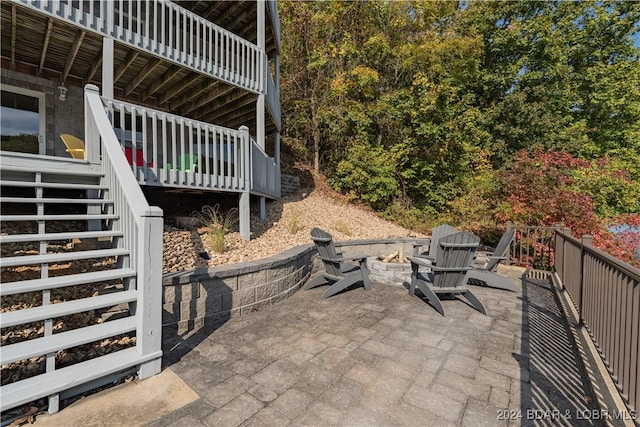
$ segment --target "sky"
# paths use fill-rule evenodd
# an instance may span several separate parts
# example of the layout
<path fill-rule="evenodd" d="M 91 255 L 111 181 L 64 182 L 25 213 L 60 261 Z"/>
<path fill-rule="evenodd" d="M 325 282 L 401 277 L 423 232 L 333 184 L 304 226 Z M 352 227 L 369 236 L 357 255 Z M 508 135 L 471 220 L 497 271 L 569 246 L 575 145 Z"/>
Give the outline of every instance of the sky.
<path fill-rule="evenodd" d="M 0 133 L 3 135 L 9 135 L 32 134 L 37 135 L 39 132 L 39 122 L 38 113 L 21 110 L 5 107 L 0 107 Z"/>

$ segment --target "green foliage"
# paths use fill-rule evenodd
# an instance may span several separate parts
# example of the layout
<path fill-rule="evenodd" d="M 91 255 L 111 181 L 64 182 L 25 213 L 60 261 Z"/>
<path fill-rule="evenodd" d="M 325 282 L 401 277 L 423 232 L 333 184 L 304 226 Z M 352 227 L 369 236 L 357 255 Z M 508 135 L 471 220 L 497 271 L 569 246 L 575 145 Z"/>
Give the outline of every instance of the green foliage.
<path fill-rule="evenodd" d="M 403 205 L 400 201 L 396 200 L 387 206 L 387 208 L 380 213 L 384 218 L 395 221 L 400 225 L 408 229 L 423 233 L 429 233 L 435 223 L 432 216 L 422 211 L 415 207 L 408 207 Z"/>
<path fill-rule="evenodd" d="M 598 217 L 609 218 L 625 213 L 640 213 L 640 181 L 631 179 L 627 168 L 638 168 L 639 154 L 636 158 L 634 164 L 625 159 L 607 157 L 597 160 L 591 161 L 588 166 L 577 170 L 573 174 L 576 188 L 588 195 L 593 199 Z"/>
<path fill-rule="evenodd" d="M 220 206 L 217 204 L 212 207 L 208 205 L 203 206 L 200 212 L 196 211 L 192 212 L 192 216 L 197 219 L 200 224 L 208 229 L 211 247 L 217 253 L 223 253 L 225 249 L 225 236 L 230 229 L 237 221 L 237 211 L 235 208 L 225 212 L 220 212 Z"/>
<path fill-rule="evenodd" d="M 39 154 L 39 145 L 37 135 L 21 134 L 22 135 L 2 135 L 0 142 L 0 150 L 6 151 L 28 153 L 35 154 Z"/>
<path fill-rule="evenodd" d="M 283 142 L 323 171 L 335 188 L 414 228 L 434 219 L 445 220 L 490 235 L 505 220 L 530 224 L 551 224 L 559 221 L 576 228 L 573 233 L 599 229 L 602 217 L 639 211 L 640 177 L 640 53 L 631 36 L 640 31 L 640 3 L 620 1 L 547 2 L 471 2 L 462 7 L 455 1 L 438 2 L 373 0 L 366 2 L 278 2 L 283 29 L 282 54 Z"/>
<path fill-rule="evenodd" d="M 398 195 L 399 191 L 398 183 L 395 177 L 395 171 L 394 162 L 389 153 L 380 146 L 358 143 L 354 142 L 349 146 L 345 158 L 337 166 L 335 174 L 328 181 L 353 199 L 360 199 L 376 207 L 383 207 L 394 197 Z"/>

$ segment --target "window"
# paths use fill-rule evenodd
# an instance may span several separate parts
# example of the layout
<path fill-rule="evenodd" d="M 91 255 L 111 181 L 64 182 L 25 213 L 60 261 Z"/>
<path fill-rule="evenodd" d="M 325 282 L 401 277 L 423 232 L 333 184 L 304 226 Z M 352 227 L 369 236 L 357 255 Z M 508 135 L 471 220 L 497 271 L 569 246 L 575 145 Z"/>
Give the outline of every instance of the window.
<path fill-rule="evenodd" d="M 44 101 L 44 93 L 37 92 L 25 89 L 3 85 L 0 95 L 0 150 L 18 152 L 38 154 L 45 154 Z"/>

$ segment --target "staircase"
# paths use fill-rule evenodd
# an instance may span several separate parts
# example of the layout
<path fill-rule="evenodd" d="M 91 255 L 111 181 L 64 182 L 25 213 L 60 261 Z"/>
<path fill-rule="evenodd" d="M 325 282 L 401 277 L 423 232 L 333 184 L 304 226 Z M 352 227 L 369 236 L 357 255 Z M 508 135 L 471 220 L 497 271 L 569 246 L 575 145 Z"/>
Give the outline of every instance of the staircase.
<path fill-rule="evenodd" d="M 0 407 L 4 411 L 48 396 L 49 413 L 58 411 L 59 400 L 102 385 L 124 375 L 137 372 L 142 378 L 157 373 L 160 365 L 159 328 L 148 327 L 161 311 L 156 302 L 151 315 L 141 301 L 149 292 L 152 274 L 138 261 L 143 245 L 127 243 L 140 237 L 140 223 L 132 227 L 130 218 L 122 218 L 112 195 L 112 187 L 106 179 L 101 166 L 72 159 L 4 153 L 0 157 L 0 250 L 0 293 L 2 305 L 0 320 L 2 332 Z M 156 301 L 157 297 L 146 296 L 146 301 Z"/>

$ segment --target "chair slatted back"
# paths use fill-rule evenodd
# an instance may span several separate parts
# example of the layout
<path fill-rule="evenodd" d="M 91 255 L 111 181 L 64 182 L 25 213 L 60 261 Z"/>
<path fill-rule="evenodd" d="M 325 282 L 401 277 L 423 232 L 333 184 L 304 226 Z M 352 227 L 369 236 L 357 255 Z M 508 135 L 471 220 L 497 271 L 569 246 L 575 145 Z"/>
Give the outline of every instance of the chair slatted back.
<path fill-rule="evenodd" d="M 515 229 L 510 229 L 503 234 L 494 251 L 493 254 L 494 257 L 504 257 L 508 250 L 515 233 Z M 494 258 L 490 259 L 486 267 L 487 271 L 494 271 L 497 267 L 497 266 L 502 260 Z"/>
<path fill-rule="evenodd" d="M 438 243 L 440 239 L 446 236 L 456 233 L 457 231 L 454 227 L 447 224 L 442 224 L 432 229 L 429 251 L 428 255 L 436 260 L 438 255 L 439 249 L 439 245 Z"/>
<path fill-rule="evenodd" d="M 329 275 L 337 277 L 343 276 L 341 270 L 342 258 L 338 255 L 333 242 L 332 237 L 330 234 L 318 228 L 314 228 L 311 232 L 311 237 L 314 242 L 319 254 L 320 258 L 323 262 L 326 271 Z"/>
<path fill-rule="evenodd" d="M 63 142 L 67 148 L 66 150 L 73 158 L 78 159 L 85 159 L 85 145 L 83 141 L 76 137 L 72 135 L 68 134 L 61 134 L 60 137 Z"/>
<path fill-rule="evenodd" d="M 433 286 L 437 288 L 464 288 L 467 280 L 466 273 L 473 261 L 478 247 L 480 243 L 480 238 L 472 233 L 466 231 L 462 231 L 440 238 L 439 243 L 440 248 L 436 262 L 436 266 L 439 268 L 434 270 L 434 275 Z"/>

